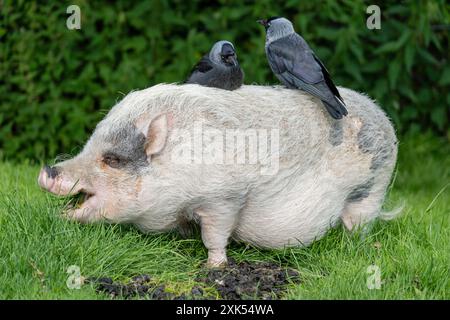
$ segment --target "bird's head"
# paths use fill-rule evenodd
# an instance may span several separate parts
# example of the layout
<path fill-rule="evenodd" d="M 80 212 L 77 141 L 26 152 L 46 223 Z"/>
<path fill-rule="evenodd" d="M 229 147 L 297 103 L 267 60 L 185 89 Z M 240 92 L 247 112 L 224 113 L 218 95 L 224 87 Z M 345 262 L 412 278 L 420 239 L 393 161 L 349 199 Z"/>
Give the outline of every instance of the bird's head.
<path fill-rule="evenodd" d="M 287 19 L 283 17 L 270 17 L 272 18 L 257 20 L 257 22 L 265 27 L 266 33 L 267 41 L 273 41 L 291 34 L 295 32 L 292 23 Z"/>
<path fill-rule="evenodd" d="M 209 55 L 210 59 L 216 63 L 221 64 L 227 66 L 238 66 L 237 54 L 236 53 L 233 45 L 231 42 L 222 40 L 214 44 L 211 50 Z"/>

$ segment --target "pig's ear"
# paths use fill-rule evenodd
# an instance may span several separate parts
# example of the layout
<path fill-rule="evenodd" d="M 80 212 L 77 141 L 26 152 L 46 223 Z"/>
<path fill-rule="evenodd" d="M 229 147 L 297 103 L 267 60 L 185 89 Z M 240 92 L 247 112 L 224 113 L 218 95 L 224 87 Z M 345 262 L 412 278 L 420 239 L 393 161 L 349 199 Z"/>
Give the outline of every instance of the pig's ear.
<path fill-rule="evenodd" d="M 151 120 L 144 132 L 146 139 L 145 145 L 144 145 L 146 153 L 149 158 L 153 155 L 158 153 L 162 151 L 165 145 L 167 139 L 168 133 L 168 119 L 166 114 L 162 114 Z"/>

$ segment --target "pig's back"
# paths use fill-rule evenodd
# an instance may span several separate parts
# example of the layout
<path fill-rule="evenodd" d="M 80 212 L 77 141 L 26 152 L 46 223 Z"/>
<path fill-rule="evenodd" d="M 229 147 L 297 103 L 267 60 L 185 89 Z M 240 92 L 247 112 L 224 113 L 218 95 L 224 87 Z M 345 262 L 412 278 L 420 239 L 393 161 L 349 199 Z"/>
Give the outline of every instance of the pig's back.
<path fill-rule="evenodd" d="M 361 133 L 383 137 L 374 143 L 382 144 L 383 140 L 396 141 L 395 132 L 389 120 L 379 106 L 374 103 L 369 97 L 346 88 L 338 88 L 347 106 L 350 115 L 341 120 L 334 120 L 328 114 L 321 101 L 302 91 L 276 86 L 243 85 L 238 90 L 230 91 L 196 85 L 160 85 L 158 91 L 163 88 L 166 103 L 159 104 L 160 113 L 171 109 L 182 116 L 183 125 L 190 126 L 201 118 L 204 123 L 220 130 L 235 129 L 265 129 L 269 135 L 272 130 L 279 130 L 280 154 L 280 163 L 303 166 L 319 161 L 324 155 L 333 156 L 340 154 L 344 157 L 352 158 L 352 151 L 360 153 Z"/>

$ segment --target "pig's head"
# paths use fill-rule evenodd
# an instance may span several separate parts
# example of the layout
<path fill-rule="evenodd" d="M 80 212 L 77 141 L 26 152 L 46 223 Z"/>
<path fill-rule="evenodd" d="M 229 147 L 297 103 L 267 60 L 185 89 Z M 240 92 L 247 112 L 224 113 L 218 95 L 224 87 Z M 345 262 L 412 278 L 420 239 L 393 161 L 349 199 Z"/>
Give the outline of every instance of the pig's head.
<path fill-rule="evenodd" d="M 140 211 L 136 207 L 139 203 L 138 199 L 142 186 L 142 177 L 152 173 L 152 158 L 163 150 L 168 132 L 168 116 L 164 113 L 150 119 L 136 120 L 129 119 L 118 121 L 108 117 L 99 124 L 80 154 L 69 160 L 59 163 L 52 167 L 44 166 L 40 172 L 38 182 L 42 188 L 56 195 L 65 196 L 78 195 L 78 203 L 68 208 L 65 212 L 68 218 L 83 222 L 90 222 L 104 219 L 113 222 L 123 222 L 129 220 L 131 211 Z"/>

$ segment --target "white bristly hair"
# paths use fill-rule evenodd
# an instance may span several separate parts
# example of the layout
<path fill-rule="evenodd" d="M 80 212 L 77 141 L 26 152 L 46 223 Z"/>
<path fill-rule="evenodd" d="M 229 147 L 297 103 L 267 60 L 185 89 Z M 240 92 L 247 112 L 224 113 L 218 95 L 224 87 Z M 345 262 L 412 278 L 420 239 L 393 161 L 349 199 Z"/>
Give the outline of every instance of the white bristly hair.
<path fill-rule="evenodd" d="M 232 220 L 232 237 L 263 247 L 282 247 L 288 245 L 305 245 L 320 237 L 340 220 L 350 229 L 380 216 L 382 203 L 396 162 L 397 140 L 393 127 L 381 108 L 365 95 L 345 88 L 338 88 L 348 108 L 348 116 L 341 120 L 331 119 L 318 100 L 302 91 L 270 86 L 246 85 L 234 91 L 191 85 L 160 84 L 143 90 L 131 92 L 115 106 L 98 126 L 87 148 L 99 147 L 102 140 L 110 131 L 126 122 L 137 124 L 148 122 L 160 114 L 171 114 L 173 122 L 164 151 L 152 160 L 151 173 L 142 178 L 142 190 L 132 209 L 126 211 L 128 221 L 147 231 L 155 231 L 174 224 L 181 212 L 192 215 L 196 208 L 208 208 L 219 217 L 229 215 Z M 279 129 L 279 169 L 274 175 L 264 176 L 260 174 L 261 164 L 242 166 L 211 165 L 199 164 L 176 165 L 171 162 L 171 155 L 177 140 L 174 128 L 191 130 L 197 121 L 219 130 L 234 129 Z"/>

